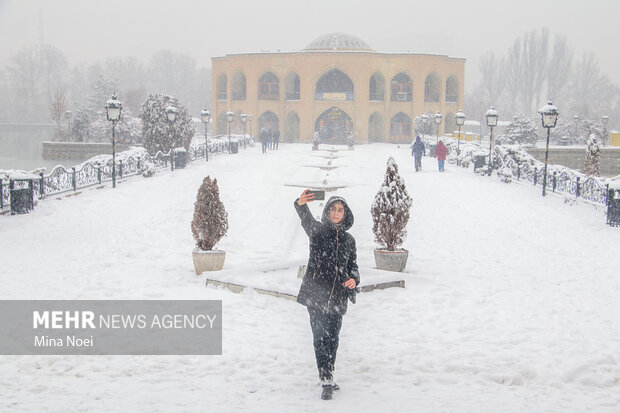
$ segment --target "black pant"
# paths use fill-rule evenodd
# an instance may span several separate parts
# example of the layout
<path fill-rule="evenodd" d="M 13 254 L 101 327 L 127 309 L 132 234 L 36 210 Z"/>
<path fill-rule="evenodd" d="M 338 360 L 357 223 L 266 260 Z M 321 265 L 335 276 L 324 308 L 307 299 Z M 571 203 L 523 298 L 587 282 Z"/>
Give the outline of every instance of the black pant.
<path fill-rule="evenodd" d="M 313 341 L 317 366 L 319 373 L 319 377 L 322 381 L 327 380 L 333 380 L 333 375 L 336 357 L 339 341 L 339 335 L 342 323 L 342 315 L 326 313 L 310 307 L 307 307 L 310 318 L 310 322 L 313 335 Z"/>
<path fill-rule="evenodd" d="M 415 154 L 414 156 L 415 164 L 415 170 L 418 171 L 420 170 L 422 166 L 421 163 L 422 156 L 421 154 L 419 155 Z"/>

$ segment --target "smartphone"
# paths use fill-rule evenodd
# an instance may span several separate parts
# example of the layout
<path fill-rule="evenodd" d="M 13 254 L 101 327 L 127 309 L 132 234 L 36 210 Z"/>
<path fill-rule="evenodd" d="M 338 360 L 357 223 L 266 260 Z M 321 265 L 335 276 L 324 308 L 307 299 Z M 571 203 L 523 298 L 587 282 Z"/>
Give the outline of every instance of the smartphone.
<path fill-rule="evenodd" d="M 325 191 L 321 190 L 311 190 L 307 193 L 310 194 L 310 193 L 314 194 L 314 199 L 312 200 L 325 200 Z"/>

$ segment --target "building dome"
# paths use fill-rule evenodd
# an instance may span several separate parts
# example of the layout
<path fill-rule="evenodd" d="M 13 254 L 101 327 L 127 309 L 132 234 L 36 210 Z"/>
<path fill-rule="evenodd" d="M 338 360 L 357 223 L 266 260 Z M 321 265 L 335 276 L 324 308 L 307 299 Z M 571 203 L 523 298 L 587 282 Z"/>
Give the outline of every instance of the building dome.
<path fill-rule="evenodd" d="M 322 36 L 316 39 L 307 45 L 304 51 L 336 51 L 347 50 L 370 51 L 374 51 L 366 42 L 354 36 L 342 33 L 331 33 Z"/>

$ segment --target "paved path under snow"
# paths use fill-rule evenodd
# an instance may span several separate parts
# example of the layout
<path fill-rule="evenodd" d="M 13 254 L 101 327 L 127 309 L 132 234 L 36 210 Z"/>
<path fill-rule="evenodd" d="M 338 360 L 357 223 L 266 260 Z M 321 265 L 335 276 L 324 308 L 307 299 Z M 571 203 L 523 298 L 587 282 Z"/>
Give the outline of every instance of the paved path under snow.
<path fill-rule="evenodd" d="M 296 303 L 248 292 L 240 295 L 222 289 L 204 288 L 204 277 L 194 276 L 190 253 L 193 246 L 190 225 L 197 188 L 206 174 L 217 178 L 230 221 L 230 232 L 218 247 L 227 250 L 226 269 L 243 275 L 247 268 L 267 268 L 306 261 L 307 241 L 291 204 L 302 190 L 283 185 L 288 182 L 323 180 L 329 172 L 300 166 L 317 162 L 308 145 L 281 144 L 280 150 L 262 155 L 258 146 L 233 156 L 216 157 L 207 164 L 199 161 L 173 173 L 165 170 L 151 178 L 129 178 L 115 189 L 85 189 L 77 197 L 44 200 L 27 216 L 0 216 L 0 282 L 2 299 L 215 299 L 224 301 L 223 356 L 0 356 L 0 411 L 143 411 L 154 412 L 187 411 L 312 412 L 322 411 L 389 412 L 618 412 L 620 407 L 620 324 L 619 229 L 606 226 L 603 211 L 589 205 L 565 203 L 562 195 L 540 196 L 539 189 L 521 183 L 503 184 L 495 177 L 482 177 L 450 164 L 440 175 L 433 158 L 423 158 L 423 172 L 414 173 L 409 147 L 383 144 L 361 145 L 343 154 L 327 177 L 350 185 L 337 193 L 347 198 L 355 214 L 354 228 L 363 283 L 364 268 L 373 268 L 370 205 L 383 177 L 387 156 L 394 156 L 414 202 L 405 247 L 411 252 L 407 268 L 407 288 L 362 294 L 344 319 L 336 377 L 342 389 L 329 404 L 320 400 L 306 310 Z"/>

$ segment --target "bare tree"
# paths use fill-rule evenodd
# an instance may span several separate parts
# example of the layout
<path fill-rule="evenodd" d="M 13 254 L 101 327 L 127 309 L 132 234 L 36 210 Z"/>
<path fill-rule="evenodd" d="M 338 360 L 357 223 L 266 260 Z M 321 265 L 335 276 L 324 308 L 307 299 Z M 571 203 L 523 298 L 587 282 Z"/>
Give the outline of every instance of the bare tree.
<path fill-rule="evenodd" d="M 616 85 L 612 84 L 607 75 L 601 73 L 598 64 L 598 59 L 590 52 L 583 54 L 580 60 L 576 62 L 570 84 L 569 104 L 572 111 L 578 114 L 584 118 L 599 118 L 603 115 L 599 108 L 613 107 L 620 97 L 620 90 Z"/>
<path fill-rule="evenodd" d="M 566 36 L 555 34 L 553 49 L 547 68 L 546 74 L 547 98 L 552 99 L 556 102 L 561 102 L 566 92 L 572 71 L 573 65 L 573 61 L 574 49 L 568 45 Z"/>
<path fill-rule="evenodd" d="M 506 72 L 508 76 L 507 83 L 509 96 L 513 97 L 511 104 L 510 110 L 514 112 L 518 109 L 528 114 L 534 114 L 533 104 L 538 104 L 540 100 L 540 95 L 545 79 L 546 70 L 548 59 L 548 52 L 549 34 L 548 29 L 543 28 L 539 31 L 533 31 L 526 34 L 521 38 L 515 40 L 508 53 Z"/>
<path fill-rule="evenodd" d="M 504 75 L 504 69 L 506 64 L 504 58 L 496 56 L 494 51 L 490 51 L 481 56 L 479 64 L 479 69 L 482 76 L 481 79 L 481 85 L 486 94 L 488 99 L 488 103 L 497 105 L 501 97 L 506 86 Z"/>
<path fill-rule="evenodd" d="M 64 114 L 68 106 L 67 99 L 64 91 L 60 90 L 56 90 L 53 97 L 49 103 L 50 117 L 56 122 L 58 129 L 58 134 L 60 137 L 61 131 L 61 121 Z"/>
<path fill-rule="evenodd" d="M 41 115 L 47 112 L 45 108 L 53 98 L 52 90 L 62 89 L 64 75 L 67 64 L 64 54 L 58 49 L 51 45 L 25 47 L 11 56 L 11 62 L 7 69 L 13 83 L 16 94 L 19 98 L 14 101 L 21 119 L 28 121 L 40 121 L 46 119 Z"/>

